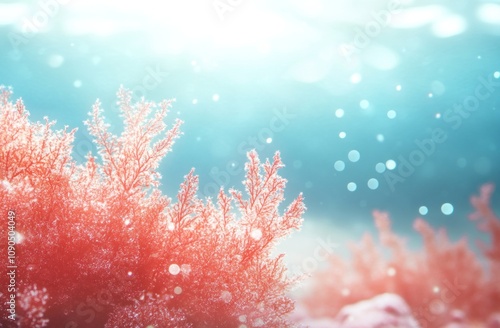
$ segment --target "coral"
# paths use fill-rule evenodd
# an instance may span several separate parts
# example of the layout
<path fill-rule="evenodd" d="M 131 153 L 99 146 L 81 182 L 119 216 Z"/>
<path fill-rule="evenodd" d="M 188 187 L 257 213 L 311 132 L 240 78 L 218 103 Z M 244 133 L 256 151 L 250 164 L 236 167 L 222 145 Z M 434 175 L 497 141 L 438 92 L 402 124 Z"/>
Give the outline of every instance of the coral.
<path fill-rule="evenodd" d="M 436 231 L 425 221 L 419 218 L 415 220 L 413 227 L 423 237 L 423 248 L 420 252 L 408 250 L 403 239 L 395 234 L 391 229 L 388 213 L 377 211 L 372 212 L 379 235 L 379 244 L 368 234 L 359 243 L 350 245 L 351 259 L 347 260 L 335 254 L 330 257 L 328 268 L 313 275 L 314 288 L 302 301 L 313 317 L 324 317 L 335 318 L 342 307 L 385 293 L 393 293 L 401 296 L 410 307 L 414 316 L 421 327 L 441 327 L 448 323 L 457 322 L 457 313 L 461 313 L 462 322 L 486 322 L 489 316 L 500 310 L 500 273 L 499 269 L 500 247 L 500 220 L 494 215 L 490 205 L 490 198 L 493 191 L 493 185 L 485 185 L 481 188 L 480 195 L 470 198 L 475 210 L 470 219 L 477 221 L 480 229 L 491 235 L 491 247 L 480 244 L 487 260 L 486 266 L 478 255 L 471 250 L 467 240 L 463 238 L 457 242 L 451 242 L 443 229 Z"/>
<path fill-rule="evenodd" d="M 281 215 L 279 207 L 283 200 L 286 180 L 277 174 L 283 165 L 278 152 L 272 160 L 261 164 L 255 151 L 249 151 L 244 184 L 248 197 L 236 190 L 220 191 L 216 200 L 197 198 L 198 179 L 193 170 L 187 174 L 174 202 L 160 192 L 159 162 L 171 149 L 180 132 L 181 121 L 176 121 L 169 130 L 163 122 L 172 103 L 165 101 L 159 104 L 143 101 L 133 104 L 130 91 L 119 89 L 118 98 L 124 123 L 123 132 L 118 137 L 109 132 L 99 102 L 95 103 L 86 124 L 96 143 L 99 157 L 88 154 L 86 163 L 79 165 L 70 157 L 75 130 L 53 131 L 53 122 L 31 123 L 22 101 L 10 102 L 11 91 L 2 87 L 0 91 L 0 123 L 3 128 L 0 134 L 0 197 L 2 214 L 15 213 L 16 250 L 17 326 L 44 327 L 235 327 L 241 324 L 250 327 L 286 327 L 291 325 L 286 316 L 293 308 L 293 301 L 285 295 L 293 280 L 287 277 L 282 255 L 271 256 L 271 249 L 281 238 L 300 228 L 304 207 L 302 195 L 298 196 Z M 16 326 L 2 315 L 1 326 Z M 5 305 L 9 295 L 1 290 L 0 301 Z M 2 286 L 8 286 L 8 277 L 2 273 L 0 280 Z M 6 222 L 0 229 L 2 236 L 8 235 Z M 1 243 L 0 252 L 7 254 L 7 243 Z"/>

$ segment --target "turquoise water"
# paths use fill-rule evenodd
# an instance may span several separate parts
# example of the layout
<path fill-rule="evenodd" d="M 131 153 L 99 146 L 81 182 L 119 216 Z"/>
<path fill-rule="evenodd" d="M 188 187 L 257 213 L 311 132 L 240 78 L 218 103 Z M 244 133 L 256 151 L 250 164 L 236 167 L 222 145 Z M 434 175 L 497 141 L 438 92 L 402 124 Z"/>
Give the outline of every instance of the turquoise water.
<path fill-rule="evenodd" d="M 391 212 L 396 230 L 410 234 L 411 223 L 416 216 L 422 215 L 435 226 L 444 226 L 455 236 L 465 234 L 473 226 L 464 218 L 471 210 L 468 200 L 484 182 L 500 182 L 500 7 L 497 2 L 463 1 L 458 2 L 438 1 L 432 5 L 375 1 L 338 1 L 333 4 L 326 1 L 240 1 L 221 7 L 212 1 L 120 2 L 75 1 L 3 1 L 0 5 L 0 84 L 12 86 L 15 98 L 22 97 L 34 121 L 46 116 L 57 121 L 57 126 L 79 127 L 73 155 L 81 162 L 88 151 L 95 151 L 82 123 L 95 100 L 99 98 L 114 132 L 121 130 L 114 96 L 120 84 L 132 90 L 136 99 L 177 99 L 168 120 L 184 119 L 183 136 L 161 165 L 162 189 L 173 197 L 184 175 L 194 166 L 200 177 L 200 193 L 210 198 L 220 186 L 241 188 L 245 152 L 255 147 L 264 159 L 279 149 L 286 167 L 281 174 L 289 180 L 286 194 L 289 199 L 303 191 L 308 209 L 305 222 L 320 222 L 328 226 L 349 229 L 356 238 L 362 231 L 372 229 L 371 211 L 376 208 Z M 496 206 L 500 197 L 498 192 L 492 203 Z"/>

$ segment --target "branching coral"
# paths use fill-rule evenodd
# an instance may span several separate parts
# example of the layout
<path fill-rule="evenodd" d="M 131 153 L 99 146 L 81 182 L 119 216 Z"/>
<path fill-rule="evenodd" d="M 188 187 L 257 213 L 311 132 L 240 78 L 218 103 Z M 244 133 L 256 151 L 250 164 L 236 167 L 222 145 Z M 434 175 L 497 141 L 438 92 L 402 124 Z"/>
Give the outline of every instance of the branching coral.
<path fill-rule="evenodd" d="M 369 234 L 365 235 L 360 243 L 351 245 L 351 260 L 346 260 L 338 256 L 331 256 L 329 268 L 312 276 L 315 286 L 309 296 L 305 297 L 304 302 L 309 308 L 313 316 L 324 316 L 334 318 L 343 306 L 376 296 L 388 292 L 400 295 L 411 307 L 414 316 L 422 327 L 440 327 L 455 319 L 457 313 L 462 313 L 462 320 L 470 322 L 486 322 L 489 316 L 500 310 L 500 273 L 499 269 L 500 247 L 500 221 L 494 214 L 490 206 L 490 198 L 493 191 L 493 185 L 486 185 L 481 188 L 480 196 L 472 197 L 471 201 L 476 210 L 470 219 L 477 220 L 480 229 L 491 235 L 491 247 L 481 245 L 488 260 L 489 273 L 477 256 L 470 248 L 465 238 L 457 242 L 451 242 L 443 229 L 436 231 L 425 221 L 419 218 L 414 221 L 414 229 L 419 232 L 423 239 L 423 251 L 415 252 L 407 250 L 404 241 L 391 230 L 390 221 L 387 212 L 373 211 L 376 226 L 379 232 L 379 244 L 375 243 Z M 384 254 L 385 249 L 390 251 L 390 257 Z"/>
<path fill-rule="evenodd" d="M 16 322 L 2 316 L 1 325 L 40 327 L 235 327 L 241 325 L 249 327 L 290 327 L 286 316 L 293 308 L 293 302 L 285 294 L 292 281 L 287 277 L 282 255 L 272 256 L 271 249 L 280 239 L 300 227 L 305 208 L 300 194 L 281 215 L 278 208 L 284 198 L 285 180 L 277 174 L 283 165 L 278 152 L 271 161 L 261 164 L 255 151 L 249 152 L 244 185 L 249 198 L 235 190 L 225 193 L 222 189 L 215 201 L 197 198 L 198 178 L 192 170 L 185 177 L 175 201 L 163 195 L 158 188 L 160 176 L 157 170 L 161 159 L 171 148 L 180 131 L 181 121 L 176 121 L 171 129 L 167 130 L 164 121 L 171 103 L 166 101 L 158 105 L 144 101 L 134 104 L 129 91 L 120 88 L 118 96 L 125 125 L 121 136 L 111 134 L 104 120 L 99 101 L 95 104 L 86 123 L 97 144 L 99 158 L 89 154 L 85 165 L 77 165 L 70 156 L 74 131 L 53 131 L 51 122 L 31 123 L 22 102 L 10 103 L 10 90 L 0 88 L 0 124 L 4 127 L 0 133 L 0 197 L 2 213 L 15 212 L 18 238 L 16 246 L 17 258 Z M 0 300 L 4 305 L 10 296 L 2 289 Z M 8 286 L 7 276 L 3 273 L 0 278 L 0 286 Z M 7 243 L 1 243 L 0 252 L 7 254 Z M 7 235 L 5 223 L 0 230 L 3 236 Z"/>

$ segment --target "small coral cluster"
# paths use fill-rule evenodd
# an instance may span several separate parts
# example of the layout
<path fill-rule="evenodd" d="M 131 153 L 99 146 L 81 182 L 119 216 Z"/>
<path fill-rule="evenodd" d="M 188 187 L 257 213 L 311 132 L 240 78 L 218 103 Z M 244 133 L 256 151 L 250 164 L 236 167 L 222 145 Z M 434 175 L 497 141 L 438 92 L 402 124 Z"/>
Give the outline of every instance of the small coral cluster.
<path fill-rule="evenodd" d="M 22 101 L 10 102 L 11 91 L 0 87 L 0 206 L 2 214 L 15 213 L 17 241 L 16 304 L 15 320 L 10 320 L 3 311 L 10 296 L 4 288 L 9 284 L 7 274 L 0 275 L 2 314 L 0 321 L 1 327 L 123 327 L 177 327 L 289 327 L 287 315 L 293 308 L 293 301 L 285 295 L 293 280 L 287 278 L 282 255 L 274 256 L 270 252 L 278 240 L 300 227 L 305 208 L 300 194 L 281 214 L 278 207 L 284 199 L 285 180 L 277 172 L 283 166 L 278 152 L 271 161 L 261 163 L 255 151 L 249 152 L 244 183 L 248 197 L 233 189 L 227 193 L 221 190 L 216 200 L 197 198 L 198 178 L 192 171 L 187 174 L 175 201 L 163 195 L 159 189 L 158 165 L 179 135 L 180 121 L 176 121 L 171 129 L 167 130 L 164 121 L 171 103 L 166 101 L 158 105 L 144 101 L 135 104 L 131 102 L 131 93 L 123 89 L 117 93 L 125 125 L 121 136 L 110 134 L 98 101 L 94 106 L 87 125 L 96 142 L 99 158 L 89 154 L 85 165 L 78 165 L 71 156 L 74 131 L 53 131 L 53 122 L 31 123 Z M 7 254 L 7 242 L 1 242 L 0 253 Z M 1 236 L 7 236 L 7 224 L 1 224 Z"/>
<path fill-rule="evenodd" d="M 340 322 L 349 322 L 348 317 L 354 320 L 347 305 L 366 300 L 385 293 L 392 293 L 400 296 L 410 308 L 413 317 L 420 327 L 472 327 L 489 322 L 489 327 L 499 327 L 498 314 L 500 310 L 500 221 L 491 210 L 490 201 L 494 185 L 488 184 L 481 187 L 480 195 L 470 198 L 475 211 L 469 218 L 476 221 L 479 229 L 490 234 L 491 246 L 481 245 L 486 263 L 482 263 L 479 258 L 470 248 L 465 238 L 454 243 L 449 240 L 444 230 L 435 231 L 427 222 L 420 218 L 414 221 L 414 229 L 420 233 L 423 238 L 423 250 L 418 252 L 409 251 L 401 238 L 392 232 L 388 213 L 373 211 L 376 226 L 379 232 L 379 243 L 374 242 L 371 236 L 366 234 L 360 243 L 350 245 L 352 258 L 348 261 L 339 256 L 330 257 L 329 267 L 313 276 L 314 286 L 310 294 L 304 298 L 303 302 L 313 317 L 322 317 L 335 318 L 340 327 L 357 327 L 357 325 L 340 325 Z M 394 314 L 394 307 L 388 307 L 385 311 L 386 318 L 385 325 L 372 325 L 364 324 L 358 327 L 409 327 L 410 325 L 391 325 L 390 321 Z M 379 304 L 379 299 L 375 298 L 368 304 Z M 358 303 L 356 309 L 364 308 Z M 388 250 L 391 256 L 383 253 Z"/>

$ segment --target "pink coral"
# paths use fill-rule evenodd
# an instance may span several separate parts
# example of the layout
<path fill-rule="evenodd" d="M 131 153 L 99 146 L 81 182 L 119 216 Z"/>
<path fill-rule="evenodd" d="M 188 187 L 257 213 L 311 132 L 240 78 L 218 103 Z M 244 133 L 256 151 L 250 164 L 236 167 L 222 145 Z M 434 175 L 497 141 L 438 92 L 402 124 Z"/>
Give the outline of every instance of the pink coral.
<path fill-rule="evenodd" d="M 167 130 L 164 121 L 171 103 L 166 100 L 159 105 L 144 101 L 134 104 L 129 91 L 120 88 L 118 97 L 124 123 L 123 133 L 117 137 L 108 131 L 99 102 L 94 105 L 87 125 L 96 142 L 99 158 L 89 154 L 85 165 L 78 165 L 71 157 L 74 130 L 53 131 L 53 122 L 31 123 L 21 100 L 13 104 L 9 101 L 10 91 L 0 88 L 0 123 L 4 128 L 0 133 L 0 197 L 2 213 L 15 212 L 16 232 L 22 237 L 15 246 L 17 253 L 17 318 L 15 323 L 2 316 L 2 326 L 18 326 L 29 321 L 31 327 L 235 327 L 239 325 L 274 327 L 289 327 L 286 315 L 293 310 L 293 302 L 285 293 L 293 281 L 287 278 L 282 255 L 272 256 L 271 249 L 280 239 L 300 227 L 304 210 L 302 195 L 298 196 L 281 215 L 278 207 L 284 199 L 285 179 L 277 174 L 282 165 L 279 153 L 262 165 L 255 150 L 248 153 L 245 186 L 248 198 L 234 189 L 228 194 L 221 190 L 215 201 L 197 198 L 198 179 L 193 170 L 187 174 L 174 202 L 159 191 L 160 176 L 157 170 L 161 158 L 169 152 L 180 133 L 180 120 Z M 2 290 L 0 300 L 4 305 L 9 296 Z M 4 273 L 0 278 L 1 286 L 9 285 Z M 7 243 L 1 243 L 0 252 L 7 254 Z M 7 235 L 5 223 L 1 229 L 2 235 Z"/>
<path fill-rule="evenodd" d="M 486 322 L 489 316 L 500 309 L 500 276 L 499 265 L 500 243 L 500 220 L 494 215 L 489 202 L 493 189 L 493 185 L 486 185 L 481 188 L 480 196 L 472 197 L 472 204 L 476 210 L 471 219 L 478 221 L 479 228 L 491 235 L 491 247 L 482 246 L 488 262 L 489 273 L 484 267 L 478 257 L 470 248 L 465 238 L 457 242 L 451 242 L 443 229 L 436 231 L 425 221 L 419 218 L 414 223 L 414 229 L 420 233 L 423 238 L 423 251 L 415 252 L 407 250 L 404 240 L 392 231 L 387 213 L 378 211 L 373 212 L 379 235 L 380 244 L 375 243 L 370 235 L 365 235 L 360 243 L 351 245 L 352 259 L 348 261 L 338 256 L 331 256 L 329 268 L 313 276 L 315 286 L 309 295 L 303 300 L 313 316 L 334 318 L 343 306 L 357 302 L 388 292 L 400 295 L 411 308 L 414 316 L 422 327 L 441 327 L 448 323 L 456 322 L 456 313 L 462 313 L 464 322 Z M 390 256 L 384 256 L 384 248 L 390 250 Z"/>

